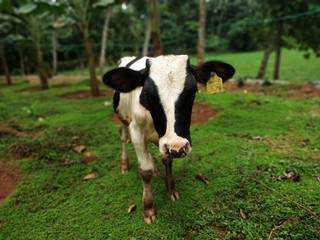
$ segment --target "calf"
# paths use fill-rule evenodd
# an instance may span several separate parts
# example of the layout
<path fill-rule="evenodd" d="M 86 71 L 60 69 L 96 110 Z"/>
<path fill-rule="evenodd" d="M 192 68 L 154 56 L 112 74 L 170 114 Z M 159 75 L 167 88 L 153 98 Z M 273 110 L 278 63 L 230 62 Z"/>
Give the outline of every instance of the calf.
<path fill-rule="evenodd" d="M 155 169 L 152 157 L 148 149 L 148 143 L 152 142 L 157 145 L 162 156 L 162 161 L 165 166 L 166 176 L 166 186 L 168 191 L 168 195 L 171 200 L 175 200 L 179 198 L 179 194 L 176 190 L 172 174 L 172 166 L 173 158 L 177 158 L 184 157 L 190 153 L 192 148 L 190 133 L 190 126 L 192 107 L 197 89 L 197 82 L 204 84 L 209 80 L 213 73 L 217 75 L 224 81 L 232 77 L 235 72 L 234 68 L 229 64 L 218 61 L 212 61 L 205 63 L 199 67 L 195 67 L 189 64 L 189 59 L 187 55 L 169 55 L 152 58 L 148 57 L 139 58 L 131 57 L 122 58 L 119 67 L 108 72 L 103 77 L 103 82 L 115 90 L 114 97 L 114 109 L 121 121 L 120 136 L 121 134 L 122 148 L 121 165 L 122 173 L 128 172 L 128 160 L 126 147 L 127 139 L 127 127 L 130 131 L 131 139 L 135 149 L 139 164 L 139 171 L 143 184 L 143 213 L 144 221 L 151 224 L 155 219 L 156 214 L 154 207 L 150 183 L 152 177 L 155 173 Z"/>

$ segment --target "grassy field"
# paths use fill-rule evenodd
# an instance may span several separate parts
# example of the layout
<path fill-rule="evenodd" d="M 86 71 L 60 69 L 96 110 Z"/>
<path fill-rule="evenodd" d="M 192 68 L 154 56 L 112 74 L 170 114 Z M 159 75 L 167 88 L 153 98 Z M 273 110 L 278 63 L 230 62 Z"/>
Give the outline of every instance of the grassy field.
<path fill-rule="evenodd" d="M 303 57 L 304 52 L 295 50 L 282 49 L 281 59 L 280 74 L 280 80 L 287 80 L 292 82 L 320 81 L 320 73 L 319 69 L 320 65 L 320 58 L 316 58 L 315 54 L 310 54 L 310 58 L 307 59 Z M 234 79 L 244 79 L 249 78 L 254 79 L 257 74 L 263 54 L 262 50 L 257 52 L 235 53 L 222 53 L 224 54 L 207 53 L 205 60 L 222 60 L 230 63 L 237 69 Z M 272 79 L 273 68 L 274 64 L 274 53 L 272 53 L 269 60 L 268 67 L 266 73 L 265 79 L 270 80 Z M 64 76 L 82 75 L 84 74 L 88 75 L 87 71 L 82 72 L 80 71 L 65 71 L 60 73 L 57 75 Z M 191 54 L 190 59 L 192 64 L 196 64 L 196 56 Z M 106 67 L 105 70 L 106 71 L 111 67 Z"/>
<path fill-rule="evenodd" d="M 143 222 L 141 211 L 142 185 L 137 171 L 138 167 L 133 147 L 130 143 L 131 171 L 126 175 L 120 174 L 120 146 L 118 138 L 118 126 L 110 120 L 112 109 L 110 105 L 111 97 L 80 100 L 70 100 L 62 97 L 65 93 L 89 89 L 89 81 L 65 86 L 56 86 L 45 92 L 20 92 L 31 84 L 21 82 L 9 87 L 0 86 L 0 124 L 16 130 L 22 134 L 0 134 L 0 161 L 14 162 L 23 169 L 24 175 L 15 193 L 0 206 L 0 239 L 168 239 L 269 239 L 320 239 L 320 163 L 320 116 L 320 98 L 306 99 L 288 99 L 280 96 L 234 92 L 212 95 L 201 93 L 197 95 L 196 101 L 210 104 L 220 113 L 204 126 L 192 125 L 193 151 L 189 157 L 175 160 L 173 169 L 181 199 L 171 205 L 165 194 L 164 173 L 157 148 L 151 148 L 160 173 L 151 181 L 158 215 L 155 224 L 148 225 Z M 84 164 L 82 154 L 75 152 L 73 147 L 82 145 L 98 159 Z M 211 181 L 207 186 L 194 176 L 199 173 L 203 174 Z M 128 215 L 127 208 L 136 203 L 137 209 Z M 82 179 L 91 172 L 95 177 L 86 181 Z"/>
<path fill-rule="evenodd" d="M 318 70 L 320 66 L 320 58 L 316 58 L 315 54 L 310 54 L 310 58 L 306 59 L 303 56 L 303 52 L 295 50 L 282 49 L 281 57 L 280 74 L 280 80 L 286 80 L 292 82 L 319 81 L 320 79 L 320 73 Z M 235 79 L 248 78 L 255 79 L 258 71 L 263 54 L 263 51 L 257 52 L 241 53 L 219 54 L 206 54 L 206 60 L 215 59 L 223 60 L 232 64 L 236 69 Z M 269 80 L 273 79 L 272 78 L 274 63 L 274 53 L 272 53 L 269 60 L 267 69 L 265 79 Z M 192 57 L 191 61 L 196 63 L 195 57 Z"/>

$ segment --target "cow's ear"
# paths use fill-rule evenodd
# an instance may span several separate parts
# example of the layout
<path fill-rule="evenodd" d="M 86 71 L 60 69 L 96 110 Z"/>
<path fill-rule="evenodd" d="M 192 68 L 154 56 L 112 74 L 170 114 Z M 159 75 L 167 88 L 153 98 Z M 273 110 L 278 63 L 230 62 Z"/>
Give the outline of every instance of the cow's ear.
<path fill-rule="evenodd" d="M 136 71 L 129 68 L 124 67 L 120 67 L 112 70 L 103 75 L 103 82 L 108 86 L 120 92 L 129 92 L 140 86 L 144 86 L 145 76 L 145 72 L 144 70 L 140 71 Z"/>
<path fill-rule="evenodd" d="M 205 63 L 200 66 L 195 68 L 197 80 L 198 81 L 203 84 L 206 84 L 209 79 L 210 79 L 211 73 L 216 73 L 223 81 L 223 82 L 229 79 L 234 75 L 235 71 L 234 67 L 229 64 L 219 61 L 210 61 Z"/>

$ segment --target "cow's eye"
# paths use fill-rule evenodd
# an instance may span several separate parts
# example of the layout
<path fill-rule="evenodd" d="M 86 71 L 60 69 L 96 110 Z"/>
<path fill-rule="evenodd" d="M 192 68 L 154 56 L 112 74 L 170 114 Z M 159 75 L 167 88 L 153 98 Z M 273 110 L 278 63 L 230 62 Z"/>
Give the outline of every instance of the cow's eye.
<path fill-rule="evenodd" d="M 154 100 L 152 96 L 151 95 L 147 95 L 147 98 L 148 102 L 152 104 L 153 102 L 154 104 Z"/>

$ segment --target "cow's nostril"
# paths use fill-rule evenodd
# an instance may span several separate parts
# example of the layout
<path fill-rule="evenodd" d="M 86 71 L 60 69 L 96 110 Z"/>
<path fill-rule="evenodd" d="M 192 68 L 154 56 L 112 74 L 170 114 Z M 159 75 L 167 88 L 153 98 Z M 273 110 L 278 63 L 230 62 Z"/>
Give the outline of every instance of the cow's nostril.
<path fill-rule="evenodd" d="M 169 144 L 165 143 L 163 146 L 165 154 L 168 156 L 172 153 L 170 153 L 170 148 Z"/>

